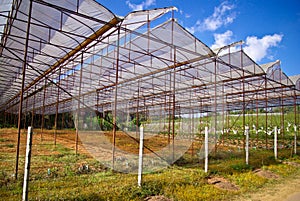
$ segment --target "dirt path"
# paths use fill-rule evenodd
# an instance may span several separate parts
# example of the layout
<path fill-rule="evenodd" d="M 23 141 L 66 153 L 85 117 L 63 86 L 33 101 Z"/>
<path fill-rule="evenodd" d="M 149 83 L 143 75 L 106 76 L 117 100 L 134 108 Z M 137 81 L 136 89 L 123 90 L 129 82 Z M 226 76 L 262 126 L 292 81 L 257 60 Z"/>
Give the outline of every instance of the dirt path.
<path fill-rule="evenodd" d="M 293 201 L 300 200 L 300 175 L 297 175 L 296 177 L 284 179 L 281 180 L 281 183 L 277 184 L 269 184 L 264 187 L 260 189 L 256 192 L 251 194 L 247 194 L 242 197 L 240 197 L 236 200 L 245 201 Z"/>

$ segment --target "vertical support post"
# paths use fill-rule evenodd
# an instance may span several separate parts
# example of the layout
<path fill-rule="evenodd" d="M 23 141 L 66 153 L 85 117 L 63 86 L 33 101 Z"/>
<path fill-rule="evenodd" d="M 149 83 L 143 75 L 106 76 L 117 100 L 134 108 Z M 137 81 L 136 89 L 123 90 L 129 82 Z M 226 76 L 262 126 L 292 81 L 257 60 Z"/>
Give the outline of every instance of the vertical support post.
<path fill-rule="evenodd" d="M 285 123 L 285 117 L 284 112 L 285 114 L 284 109 L 284 105 L 283 107 L 284 101 L 282 96 L 281 98 L 281 130 L 282 138 L 284 141 L 285 130 L 285 126 L 284 121 Z"/>
<path fill-rule="evenodd" d="M 274 156 L 277 161 L 277 154 L 278 156 L 277 151 L 277 131 L 278 133 L 277 128 L 275 125 L 274 130 Z"/>
<path fill-rule="evenodd" d="M 201 111 L 199 120 L 200 122 L 200 126 L 201 124 L 200 128 L 200 132 L 198 133 L 203 134 L 203 127 L 205 124 L 203 120 L 204 113 L 203 110 L 204 112 L 203 107 L 203 100 L 204 99 L 200 98 L 200 111 Z M 200 136 L 202 136 L 201 134 Z"/>
<path fill-rule="evenodd" d="M 32 106 L 32 114 L 31 123 L 31 127 L 33 127 L 34 119 L 35 108 L 36 94 L 34 94 Z M 35 91 L 36 89 L 36 84 L 35 86 Z"/>
<path fill-rule="evenodd" d="M 175 106 L 176 108 L 175 99 L 176 99 L 175 94 L 175 81 L 176 71 L 174 67 L 173 72 L 173 79 L 172 100 L 173 98 L 172 103 L 172 160 L 173 162 L 175 158 L 174 154 L 175 150 Z M 175 53 L 175 49 L 174 47 L 174 51 Z"/>
<path fill-rule="evenodd" d="M 77 156 L 78 152 L 78 148 L 79 130 L 80 125 L 79 124 L 79 120 L 81 112 L 80 106 L 81 100 L 81 92 L 82 82 L 83 66 L 84 68 L 83 61 L 83 51 L 81 54 L 80 74 L 79 86 L 78 99 L 78 107 L 76 116 L 76 120 L 75 120 L 77 124 L 76 128 L 75 145 L 75 153 Z"/>
<path fill-rule="evenodd" d="M 294 93 L 294 154 L 297 154 L 297 100 L 295 90 Z"/>
<path fill-rule="evenodd" d="M 215 59 L 214 74 L 214 105 L 213 118 L 214 124 L 213 122 L 214 136 L 214 154 L 216 154 L 217 150 L 217 59 Z"/>
<path fill-rule="evenodd" d="M 297 154 L 297 125 L 294 125 L 294 154 Z"/>
<path fill-rule="evenodd" d="M 174 68 L 173 71 L 173 78 L 172 95 L 172 161 L 176 160 L 175 159 L 175 124 L 175 106 L 176 108 L 175 99 L 176 99 L 175 94 L 175 88 L 176 80 L 175 82 L 176 74 L 176 68 Z M 172 16 L 171 39 L 171 43 L 173 46 L 174 42 L 174 21 L 175 23 L 174 14 L 174 9 L 172 12 Z M 174 67 L 176 63 L 176 48 L 174 45 L 173 52 L 173 57 Z M 172 55 L 171 56 L 172 58 Z"/>
<path fill-rule="evenodd" d="M 114 102 L 113 119 L 113 134 L 112 139 L 113 143 L 112 152 L 112 167 L 114 170 L 115 158 L 115 149 L 116 139 L 117 123 L 116 119 L 117 113 L 117 98 L 118 90 L 117 92 L 118 87 L 119 73 L 119 57 L 120 39 L 120 27 L 118 27 L 118 38 L 117 42 L 116 63 L 116 70 L 115 85 Z"/>
<path fill-rule="evenodd" d="M 225 124 L 226 128 L 225 126 L 226 130 L 226 139 L 229 140 L 229 113 L 228 106 L 226 110 Z M 226 105 L 227 103 L 227 94 L 226 96 Z"/>
<path fill-rule="evenodd" d="M 24 131 L 26 128 L 27 123 L 27 119 L 28 105 L 28 98 L 26 100 L 25 107 L 26 111 L 24 113 L 24 122 L 23 120 L 24 126 Z M 27 90 L 26 96 L 28 97 L 28 91 Z"/>
<path fill-rule="evenodd" d="M 205 173 L 209 172 L 208 171 L 208 128 L 206 125 L 205 130 L 205 137 L 204 144 L 205 148 L 204 146 L 205 152 L 205 166 L 204 170 L 205 168 Z"/>
<path fill-rule="evenodd" d="M 245 146 L 246 162 L 246 165 L 250 164 L 249 163 L 249 126 L 247 126 L 249 125 L 245 126 L 245 135 L 246 139 Z"/>
<path fill-rule="evenodd" d="M 41 134 L 40 138 L 41 136 L 41 142 L 43 139 L 43 133 L 44 125 L 45 117 L 44 119 L 45 111 L 45 105 L 46 93 L 46 89 L 47 79 L 45 78 L 44 90 L 43 95 L 43 101 L 42 112 L 41 127 Z"/>
<path fill-rule="evenodd" d="M 258 123 L 259 119 L 258 118 L 258 95 L 256 92 L 256 143 L 258 146 L 258 130 L 257 132 L 259 124 Z"/>
<path fill-rule="evenodd" d="M 57 127 L 58 115 L 58 102 L 59 96 L 58 98 L 59 94 L 57 97 L 56 107 L 55 120 L 54 130 L 55 128 L 54 133 L 54 145 L 56 146 L 57 131 Z"/>
<path fill-rule="evenodd" d="M 57 93 L 56 108 L 55 119 L 55 123 L 54 128 L 55 126 L 54 137 L 54 145 L 56 146 L 57 131 L 58 117 L 58 113 L 59 105 L 60 87 L 57 87 Z M 61 72 L 61 67 L 59 70 L 58 83 L 57 82 L 58 86 L 60 86 Z"/>
<path fill-rule="evenodd" d="M 27 139 L 26 152 L 25 166 L 24 175 L 23 192 L 22 197 L 22 201 L 27 201 L 28 199 L 28 184 L 29 180 L 30 164 L 31 156 L 32 138 L 32 127 L 28 127 Z"/>
<path fill-rule="evenodd" d="M 6 120 L 6 115 L 7 117 L 6 111 L 3 112 L 4 116 L 4 120 L 3 123 L 6 128 L 7 123 Z"/>
<path fill-rule="evenodd" d="M 245 72 L 243 69 L 242 74 L 243 78 L 242 79 L 242 99 L 243 103 L 242 114 L 242 125 L 243 123 L 242 128 L 244 129 L 244 133 L 246 132 L 245 128 L 246 130 L 245 123 L 246 119 L 245 115 L 246 111 L 245 94 Z M 243 140 L 243 150 L 245 150 L 247 152 L 246 146 L 247 136 L 244 135 Z M 243 68 L 243 54 L 241 54 L 241 63 L 240 63 L 242 70 Z M 247 157 L 247 153 L 245 153 L 246 155 Z M 246 162 L 247 164 L 247 161 Z"/>
<path fill-rule="evenodd" d="M 140 89 L 140 80 L 138 80 L 138 87 L 137 91 L 138 89 L 137 94 L 138 92 L 137 96 L 137 100 L 136 103 L 137 101 L 136 110 L 136 126 L 135 124 L 136 128 L 136 138 L 138 138 L 139 126 L 139 121 L 140 123 L 139 116 L 139 105 Z"/>
<path fill-rule="evenodd" d="M 265 135 L 265 144 L 267 150 L 268 148 L 268 137 L 267 133 L 268 129 L 267 131 L 268 127 L 268 101 L 267 94 L 268 96 L 267 91 L 267 79 L 266 74 L 264 78 L 265 80 L 265 107 L 266 105 L 265 110 L 265 132 L 266 130 Z"/>
<path fill-rule="evenodd" d="M 25 82 L 25 77 L 27 62 L 27 56 L 29 40 L 30 30 L 31 17 L 32 9 L 32 0 L 30 0 L 29 10 L 28 17 L 26 35 L 26 40 L 24 48 L 24 57 L 22 69 L 22 82 L 21 87 L 20 98 L 18 114 L 18 129 L 17 142 L 16 155 L 15 174 L 15 179 L 17 179 L 18 175 L 18 167 L 19 157 L 20 141 L 21 127 L 22 109 L 23 101 L 23 97 Z"/>
<path fill-rule="evenodd" d="M 62 129 L 64 129 L 64 113 L 62 113 L 61 126 Z"/>
<path fill-rule="evenodd" d="M 224 97 L 222 97 L 222 129 L 221 127 L 222 131 L 222 145 L 224 146 L 225 129 L 225 120 L 224 115 L 225 117 L 225 111 L 224 113 L 225 109 L 225 106 Z M 222 95 L 224 95 L 224 84 L 222 84 Z"/>
<path fill-rule="evenodd" d="M 142 184 L 142 180 L 143 164 L 143 148 L 144 132 L 142 124 L 140 127 L 140 136 L 139 151 L 139 156 L 138 171 L 138 185 L 140 188 Z"/>
<path fill-rule="evenodd" d="M 194 123 L 195 119 L 194 118 L 195 114 L 194 116 L 194 111 L 192 108 L 192 127 L 191 125 L 192 128 L 192 132 L 191 130 L 192 136 L 189 137 L 190 140 L 193 140 L 195 135 L 194 125 L 195 121 Z M 192 155 L 192 159 L 194 155 L 194 142 L 192 142 L 191 147 Z M 181 124 L 183 120 L 181 118 Z M 192 105 L 191 102 L 190 105 Z M 182 128 L 182 125 L 181 126 Z"/>

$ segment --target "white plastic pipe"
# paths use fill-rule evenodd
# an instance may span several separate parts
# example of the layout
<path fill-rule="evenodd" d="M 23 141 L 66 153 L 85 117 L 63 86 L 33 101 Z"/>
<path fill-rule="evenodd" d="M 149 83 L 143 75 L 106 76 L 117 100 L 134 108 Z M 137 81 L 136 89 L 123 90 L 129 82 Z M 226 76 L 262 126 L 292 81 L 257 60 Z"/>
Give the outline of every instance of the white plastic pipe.
<path fill-rule="evenodd" d="M 31 155 L 32 137 L 32 127 L 28 127 L 27 139 L 26 152 L 25 164 L 24 177 L 23 190 L 22 199 L 23 201 L 27 201 L 28 199 L 28 185 L 29 179 L 30 163 Z"/>
<path fill-rule="evenodd" d="M 246 159 L 246 163 L 248 166 L 249 162 L 249 126 L 245 126 L 245 132 L 246 138 L 245 151 L 246 157 L 245 155 Z"/>
<path fill-rule="evenodd" d="M 274 156 L 276 160 L 277 158 L 277 136 L 278 130 L 277 132 L 277 128 L 275 125 L 274 130 Z"/>
<path fill-rule="evenodd" d="M 204 146 L 205 150 L 205 171 L 207 174 L 208 170 L 208 127 L 205 127 L 205 137 L 204 144 L 205 148 Z"/>
<path fill-rule="evenodd" d="M 143 126 L 140 126 L 140 136 L 139 151 L 139 159 L 138 174 L 138 186 L 141 187 L 142 181 L 143 164 L 143 143 L 144 135 Z"/>

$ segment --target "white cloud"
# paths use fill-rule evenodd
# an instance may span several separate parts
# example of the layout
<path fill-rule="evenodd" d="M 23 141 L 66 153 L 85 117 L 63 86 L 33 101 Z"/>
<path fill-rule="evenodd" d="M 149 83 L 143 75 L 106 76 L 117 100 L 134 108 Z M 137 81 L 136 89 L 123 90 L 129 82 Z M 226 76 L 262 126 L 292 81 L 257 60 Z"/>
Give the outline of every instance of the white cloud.
<path fill-rule="evenodd" d="M 181 15 L 186 19 L 190 18 L 191 16 L 191 14 L 186 13 L 182 10 L 180 9 L 179 11 L 180 15 Z"/>
<path fill-rule="evenodd" d="M 227 30 L 227 31 L 221 34 L 214 34 L 214 39 L 215 41 L 213 45 L 211 45 L 211 49 L 214 50 L 227 45 L 233 42 L 232 41 L 233 32 L 229 30 Z"/>
<path fill-rule="evenodd" d="M 193 33 L 194 33 L 198 31 L 206 31 L 204 30 L 214 31 L 221 27 L 221 26 L 229 24 L 233 22 L 236 16 L 236 14 L 235 12 L 231 12 L 235 7 L 235 5 L 231 4 L 230 4 L 226 1 L 222 3 L 219 6 L 214 8 L 214 12 L 213 14 L 202 21 L 198 20 L 195 25 L 189 28 L 186 28 Z"/>
<path fill-rule="evenodd" d="M 192 16 L 189 14 L 185 14 L 185 18 L 190 18 Z"/>
<path fill-rule="evenodd" d="M 230 12 L 234 7 L 234 5 L 228 5 L 228 3 L 226 2 L 224 2 L 217 7 L 215 7 L 213 15 L 210 16 L 204 20 L 203 29 L 206 30 L 214 31 L 223 25 L 225 25 L 231 23 L 232 23 L 235 18 L 235 13 L 232 13 L 228 15 L 227 15 L 229 10 Z"/>
<path fill-rule="evenodd" d="M 198 20 L 195 25 L 191 27 L 187 27 L 186 29 L 191 33 L 193 34 L 198 31 L 200 30 L 201 22 L 202 21 Z"/>
<path fill-rule="evenodd" d="M 243 49 L 255 62 L 259 62 L 260 61 L 264 58 L 268 58 L 269 60 L 273 60 L 274 58 L 270 51 L 270 48 L 278 46 L 281 41 L 283 37 L 283 35 L 275 34 L 271 35 L 266 35 L 261 38 L 257 38 L 256 36 L 248 36 L 246 39 L 245 44 Z M 221 34 L 214 34 L 214 40 L 215 40 L 214 44 L 209 47 L 213 50 L 218 51 L 218 48 L 220 48 L 235 42 L 232 38 L 233 34 L 233 32 L 229 30 L 227 30 L 227 31 Z M 239 47 L 231 47 L 231 52 L 232 52 L 236 51 Z M 223 51 L 220 55 L 227 53 L 229 52 L 227 51 Z"/>
<path fill-rule="evenodd" d="M 140 10 L 144 10 L 144 9 L 148 8 L 148 7 L 156 4 L 156 0 L 148 0 L 144 1 L 139 4 L 134 4 L 129 1 L 131 0 L 127 0 L 126 3 L 130 9 L 132 9 L 134 11 Z"/>
<path fill-rule="evenodd" d="M 246 47 L 245 45 L 244 50 L 254 61 L 258 62 L 260 61 L 268 55 L 268 58 L 272 58 L 272 56 L 266 54 L 268 54 L 268 52 L 269 48 L 278 46 L 278 45 L 281 41 L 283 37 L 283 35 L 275 34 L 271 35 L 266 35 L 260 39 L 255 36 L 251 36 L 246 38 L 246 43 L 245 41 Z"/>

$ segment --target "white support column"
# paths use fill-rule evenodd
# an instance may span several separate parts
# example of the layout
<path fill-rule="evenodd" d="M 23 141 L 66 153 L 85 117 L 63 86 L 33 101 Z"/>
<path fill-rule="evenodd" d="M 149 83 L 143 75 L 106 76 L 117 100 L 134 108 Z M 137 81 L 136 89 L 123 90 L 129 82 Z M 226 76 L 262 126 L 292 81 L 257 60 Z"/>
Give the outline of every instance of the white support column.
<path fill-rule="evenodd" d="M 249 163 L 249 126 L 245 126 L 245 129 L 246 141 L 245 147 L 246 161 L 247 166 Z"/>
<path fill-rule="evenodd" d="M 25 166 L 24 175 L 23 192 L 22 197 L 22 201 L 27 201 L 28 199 L 28 185 L 29 179 L 30 163 L 31 155 L 32 137 L 32 127 L 28 127 L 27 140 L 26 151 Z"/>
<path fill-rule="evenodd" d="M 208 128 L 206 125 L 205 130 L 205 136 L 204 145 L 205 147 L 204 146 L 205 150 L 205 171 L 207 174 L 208 170 Z"/>
<path fill-rule="evenodd" d="M 275 125 L 274 130 L 274 156 L 277 161 L 277 136 L 278 130 L 277 132 L 277 128 Z"/>
<path fill-rule="evenodd" d="M 139 159 L 138 174 L 138 186 L 141 187 L 142 181 L 143 164 L 143 148 L 144 132 L 142 124 L 140 127 L 140 136 L 139 151 Z"/>

